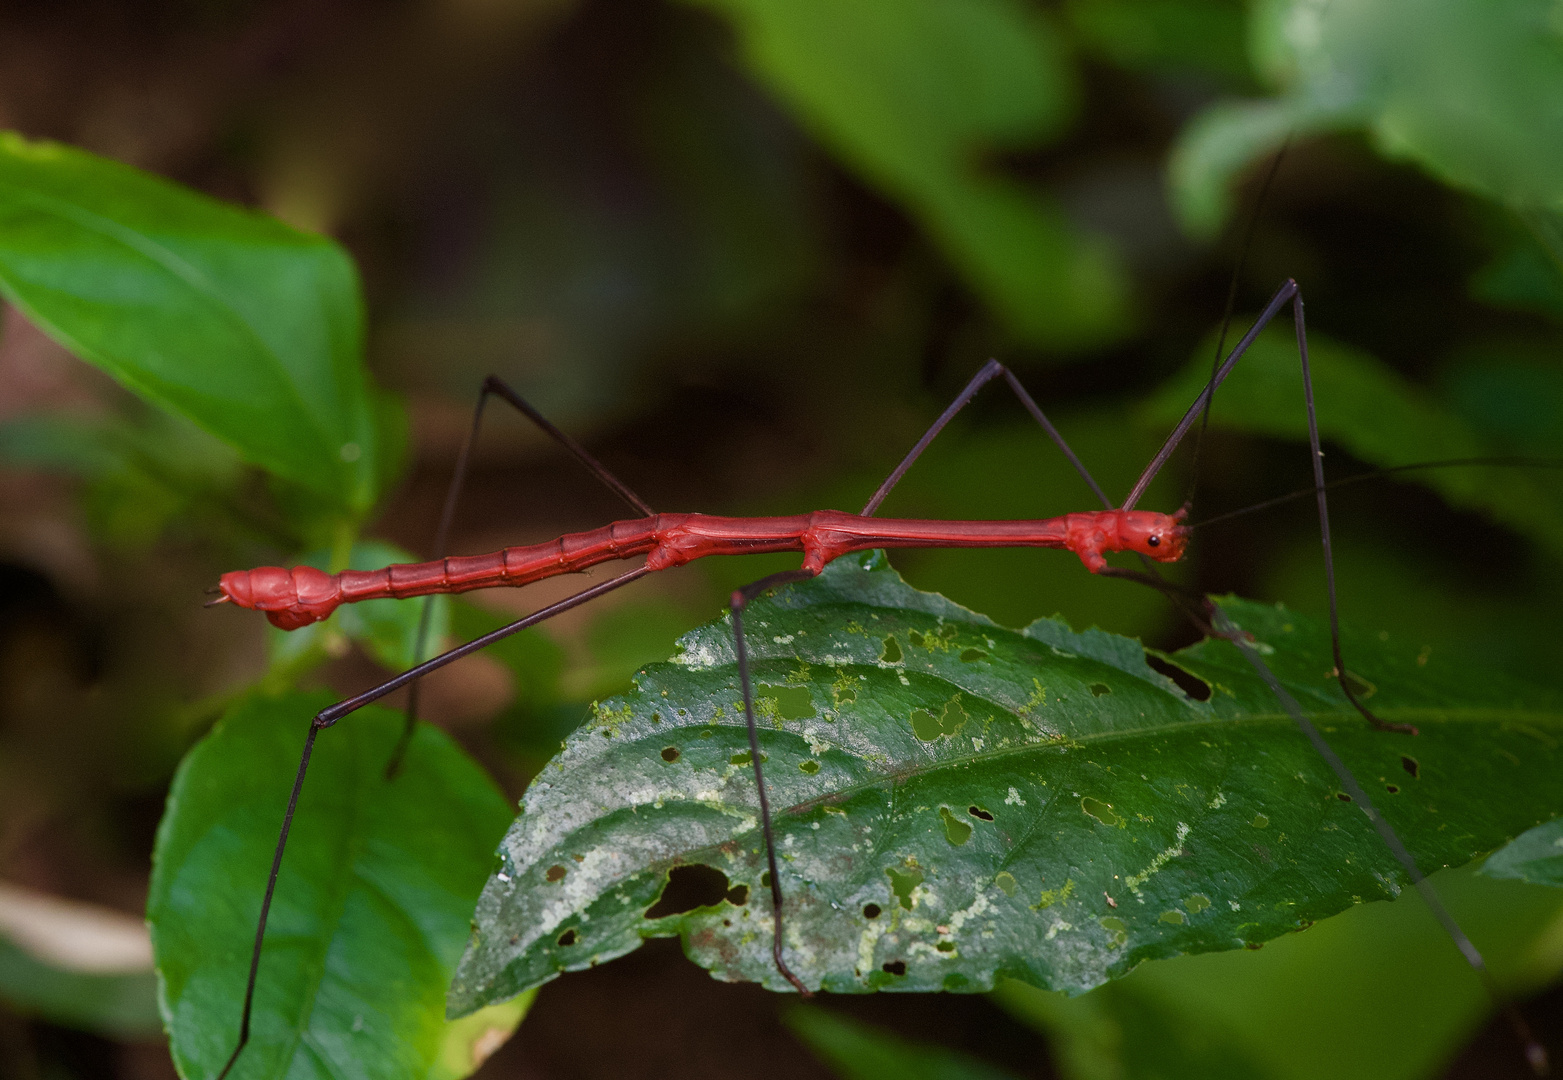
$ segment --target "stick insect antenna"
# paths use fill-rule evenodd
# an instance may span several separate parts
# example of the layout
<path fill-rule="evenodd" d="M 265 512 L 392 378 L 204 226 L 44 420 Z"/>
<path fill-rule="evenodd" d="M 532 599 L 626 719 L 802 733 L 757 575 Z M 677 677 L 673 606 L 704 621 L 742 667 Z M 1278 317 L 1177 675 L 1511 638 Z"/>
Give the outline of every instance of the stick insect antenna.
<path fill-rule="evenodd" d="M 1387 467 L 1332 480 L 1325 485 L 1325 490 L 1333 490 L 1370 480 L 1382 478 L 1405 472 L 1454 467 L 1511 467 L 1545 469 L 1563 469 L 1563 458 L 1531 457 L 1516 455 L 1494 455 L 1434 460 Z M 1223 513 L 1186 526 L 1191 531 L 1231 520 L 1316 494 L 1318 488 L 1310 486 L 1284 495 L 1265 500 L 1239 509 Z"/>
<path fill-rule="evenodd" d="M 613 474 L 578 442 L 551 422 L 497 375 L 490 374 L 484 380 L 474 410 L 471 424 L 459 452 L 454 472 L 442 509 L 431 554 L 434 559 L 443 559 L 448 554 L 449 538 L 457 505 L 468 471 L 471 457 L 480 434 L 485 407 L 490 397 L 495 396 L 509 404 L 570 453 L 607 487 L 643 516 L 655 516 L 649 505 Z M 387 763 L 386 779 L 393 779 L 399 770 L 414 733 L 419 713 L 420 682 L 415 681 L 409 686 L 404 729 Z M 435 597 L 431 595 L 424 602 L 414 643 L 413 660 L 416 665 L 423 661 L 432 622 Z"/>
<path fill-rule="evenodd" d="M 250 1038 L 253 1004 L 264 937 L 280 868 L 315 742 L 319 732 L 365 706 L 428 674 L 504 638 L 630 583 L 650 572 L 644 565 L 557 602 L 534 613 L 421 663 L 373 688 L 322 710 L 311 720 L 300 762 L 278 838 L 259 915 L 242 1008 L 238 1044 L 215 1080 L 225 1080 Z"/>
<path fill-rule="evenodd" d="M 772 819 L 763 771 L 745 638 L 741 615 L 749 602 L 770 588 L 813 578 L 817 572 L 800 569 L 777 573 L 734 591 L 730 598 L 736 661 L 740 677 L 749 745 L 759 803 L 763 843 L 765 848 L 772 901 L 773 933 L 772 955 L 777 971 L 805 997 L 812 997 L 812 992 L 785 962 L 783 940 L 783 896 L 775 851 Z"/>

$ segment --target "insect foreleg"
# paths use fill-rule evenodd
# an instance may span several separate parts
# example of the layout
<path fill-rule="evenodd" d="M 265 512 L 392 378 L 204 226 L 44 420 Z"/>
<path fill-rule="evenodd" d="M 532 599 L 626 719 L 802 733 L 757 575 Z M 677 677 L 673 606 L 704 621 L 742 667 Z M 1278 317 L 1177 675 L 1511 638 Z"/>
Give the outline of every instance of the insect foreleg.
<path fill-rule="evenodd" d="M 319 732 L 358 710 L 435 670 L 471 654 L 497 641 L 628 584 L 650 572 L 644 565 L 562 600 L 422 663 L 366 691 L 322 710 L 311 720 L 303 752 L 278 838 L 258 921 L 242 1009 L 238 1044 L 216 1080 L 224 1080 L 249 1040 L 254 998 L 263 942 L 279 871 L 316 738 Z"/>

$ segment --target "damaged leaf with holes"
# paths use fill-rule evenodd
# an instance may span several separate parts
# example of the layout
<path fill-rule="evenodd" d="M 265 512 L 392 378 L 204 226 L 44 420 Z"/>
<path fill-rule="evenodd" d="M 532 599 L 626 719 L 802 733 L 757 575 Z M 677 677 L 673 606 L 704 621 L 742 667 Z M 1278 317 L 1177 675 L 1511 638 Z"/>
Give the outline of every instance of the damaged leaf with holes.
<path fill-rule="evenodd" d="M 1154 958 L 1256 945 L 1357 903 L 1395 897 L 1407 881 L 1367 820 L 1231 643 L 1211 640 L 1153 661 L 1136 641 L 1047 619 L 1013 631 L 938 596 L 911 589 L 875 553 L 838 559 L 818 578 L 757 600 L 746 615 L 764 765 L 775 819 L 787 962 L 808 986 L 834 992 L 987 990 L 1002 976 L 1078 993 Z M 686 635 L 673 662 L 648 666 L 627 696 L 602 703 L 534 782 L 501 848 L 448 1002 L 455 1015 L 633 950 L 644 938 L 679 935 L 689 956 L 718 977 L 789 989 L 772 962 L 771 900 L 729 621 L 721 619 Z M 1381 718 L 1416 724 L 1420 736 L 1376 733 L 1348 706 L 1332 676 L 1327 634 L 1284 609 L 1232 599 L 1222 605 L 1335 745 L 1426 870 L 1467 861 L 1559 812 L 1563 717 L 1558 695 L 1504 681 L 1445 657 L 1420 656 L 1416 642 L 1347 637 L 1346 655 Z"/>

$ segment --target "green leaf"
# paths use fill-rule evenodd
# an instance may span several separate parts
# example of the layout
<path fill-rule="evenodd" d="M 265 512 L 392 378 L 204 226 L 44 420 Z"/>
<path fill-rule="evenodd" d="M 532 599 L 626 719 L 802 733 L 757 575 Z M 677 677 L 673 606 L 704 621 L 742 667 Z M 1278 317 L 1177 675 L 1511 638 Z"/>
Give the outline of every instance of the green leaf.
<path fill-rule="evenodd" d="M 38 1015 L 58 1024 L 124 1039 L 143 1039 L 160 1034 L 161 1024 L 157 1007 L 155 978 L 150 970 L 107 973 L 92 973 L 68 970 L 46 963 L 0 934 L 0 997 L 19 1011 Z"/>
<path fill-rule="evenodd" d="M 1054 199 L 1006 178 L 983 161 L 1003 151 L 1031 147 L 1057 137 L 1074 111 L 1076 93 L 1062 47 L 1040 12 L 1014 0 L 907 0 L 894 4 L 843 4 L 825 0 L 697 0 L 723 13 L 738 27 L 747 63 L 819 138 L 868 181 L 916 214 L 955 266 L 1021 337 L 1046 346 L 1078 346 L 1099 342 L 1123 332 L 1128 286 L 1116 259 L 1102 241 L 1072 228 Z"/>
<path fill-rule="evenodd" d="M 794 1007 L 783 1014 L 783 1022 L 844 1080 L 1013 1080 L 1013 1074 L 980 1060 L 941 1046 L 908 1042 L 891 1033 L 861 1024 L 819 1007 Z"/>
<path fill-rule="evenodd" d="M 1216 75 L 1228 83 L 1244 84 L 1252 81 L 1245 43 L 1243 5 L 1225 0 L 1069 0 L 1064 9 L 1071 27 L 1084 46 L 1113 63 L 1130 70 L 1178 73 L 1190 71 Z"/>
<path fill-rule="evenodd" d="M 451 1063 L 480 1039 L 490 1049 L 503 1038 L 487 1031 L 520 1019 L 515 1006 L 479 1029 L 449 1025 L 442 1015 L 445 988 L 467 934 L 469 915 L 507 817 L 506 801 L 480 769 L 436 729 L 420 724 L 398 778 L 387 782 L 383 770 L 403 725 L 401 715 L 371 707 L 320 733 L 279 879 L 258 983 L 253 1037 L 233 1076 L 365 1077 L 456 1076 Z M 242 700 L 186 758 L 178 770 L 157 840 L 148 911 L 160 983 L 160 1002 L 181 1076 L 214 1076 L 235 1045 L 253 935 L 275 840 L 310 718 L 332 698 L 314 693 Z"/>
<path fill-rule="evenodd" d="M 1480 872 L 1492 878 L 1519 880 L 1541 885 L 1563 886 L 1563 818 L 1555 818 L 1529 830 L 1489 857 Z"/>
<path fill-rule="evenodd" d="M 754 603 L 746 616 L 786 907 L 786 959 L 808 985 L 833 991 L 989 989 L 1001 975 L 1079 993 L 1150 959 L 1257 944 L 1362 901 L 1398 894 L 1405 878 L 1359 808 L 1342 799 L 1335 779 L 1234 646 L 1207 641 L 1172 657 L 1213 692 L 1197 701 L 1149 666 L 1138 642 L 1043 619 L 1023 632 L 1007 630 L 938 596 L 914 591 L 874 555 L 838 559 L 817 579 Z M 689 955 L 719 977 L 788 988 L 772 964 L 768 892 L 729 626 L 722 620 L 688 634 L 674 663 L 650 666 L 629 695 L 603 703 L 529 789 L 477 911 L 475 934 L 452 986 L 451 1009 L 459 1013 L 632 950 L 646 937 L 682 934 Z M 1369 731 L 1333 683 L 1327 636 L 1283 610 L 1231 600 L 1225 606 L 1371 790 L 1422 866 L 1463 862 L 1557 811 L 1563 705 L 1442 657 L 1424 664 L 1375 640 L 1346 642 L 1379 716 L 1420 725 L 1416 740 Z"/>
<path fill-rule="evenodd" d="M 1006 981 L 993 997 L 1017 1017 L 1044 1031 L 1063 1080 L 1317 1080 L 1418 1080 L 1439 1074 L 1492 1010 L 1491 997 L 1416 893 L 1409 892 L 1392 903 L 1361 904 L 1300 934 L 1285 935 L 1260 949 L 1212 953 L 1144 965 L 1128 976 L 1075 999 Z M 1496 980 L 1506 993 L 1520 999 L 1554 981 L 1563 962 L 1553 944 L 1563 927 L 1563 895 L 1553 890 L 1485 880 L 1468 867 L 1437 873 L 1431 881 L 1456 918 L 1479 944 Z M 1513 1070 L 1522 1070 L 1520 1047 L 1512 1042 Z"/>
<path fill-rule="evenodd" d="M 1382 467 L 1512 452 L 1486 444 L 1456 412 L 1367 353 L 1310 330 L 1309 349 L 1321 437 L 1348 450 L 1355 458 Z M 1272 326 L 1262 333 L 1215 394 L 1211 423 L 1229 429 L 1305 441 L 1307 436 L 1303 389 L 1295 336 L 1289 326 Z M 1563 506 L 1539 478 L 1518 469 L 1491 466 L 1415 470 L 1397 476 L 1430 487 L 1455 506 L 1481 510 L 1554 552 L 1563 553 Z M 1176 421 L 1208 384 L 1213 341 L 1198 349 L 1187 368 L 1142 406 L 1145 422 L 1163 427 Z M 1299 487 L 1311 483 L 1306 450 L 1299 450 Z M 1326 480 L 1341 477 L 1326 460 Z"/>
<path fill-rule="evenodd" d="M 1280 97 L 1260 104 L 1218 105 L 1192 124 L 1174 155 L 1172 171 L 1175 200 L 1186 224 L 1194 233 L 1212 233 L 1227 211 L 1226 187 L 1238 169 L 1292 135 L 1327 129 L 1363 129 L 1387 156 L 1412 160 L 1444 183 L 1481 194 L 1519 211 L 1556 211 L 1563 206 L 1563 70 L 1562 27 L 1552 0 L 1497 0 L 1475 5 L 1459 0 L 1364 0 L 1320 5 L 1309 0 L 1265 0 L 1255 6 L 1250 40 L 1255 65 L 1283 90 Z"/>
<path fill-rule="evenodd" d="M 331 241 L 295 231 L 268 217 L 217 202 L 126 166 L 64 146 L 3 134 L 0 145 L 0 292 L 54 338 L 149 401 L 187 417 L 239 451 L 246 460 L 298 485 L 339 513 L 362 514 L 374 503 L 387 466 L 380 428 L 395 428 L 393 408 L 373 392 L 362 364 L 362 303 L 356 274 L 346 254 Z"/>

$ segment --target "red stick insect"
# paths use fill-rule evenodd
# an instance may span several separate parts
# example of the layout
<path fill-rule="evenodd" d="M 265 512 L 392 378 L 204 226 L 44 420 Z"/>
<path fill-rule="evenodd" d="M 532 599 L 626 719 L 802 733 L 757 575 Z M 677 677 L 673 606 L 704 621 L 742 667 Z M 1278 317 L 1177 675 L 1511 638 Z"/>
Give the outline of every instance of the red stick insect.
<path fill-rule="evenodd" d="M 1184 510 L 1169 514 L 1134 509 L 1147 487 L 1210 404 L 1213 394 L 1266 325 L 1288 306 L 1292 309 L 1304 383 L 1314 483 L 1324 553 L 1335 676 L 1350 703 L 1379 731 L 1414 734 L 1414 728 L 1383 722 L 1364 706 L 1348 680 L 1340 643 L 1328 512 L 1300 289 L 1289 280 L 1273 296 L 1258 319 L 1221 363 L 1122 503 L 1115 507 L 1012 372 L 992 360 L 969 382 L 857 514 L 823 511 L 786 517 L 739 518 L 657 513 L 499 379 L 486 380 L 442 516 L 435 550 L 443 552 L 466 465 L 490 394 L 506 400 L 572 453 L 643 516 L 537 545 L 470 557 L 443 557 L 426 563 L 328 575 L 312 568 L 262 568 L 223 575 L 218 600 L 264 611 L 273 624 L 289 630 L 326 618 L 341 603 L 388 597 L 403 598 L 527 584 L 608 561 L 645 555 L 645 563 L 434 658 L 317 714 L 310 726 L 271 865 L 254 941 L 237 1044 L 217 1080 L 228 1075 L 248 1041 L 254 996 L 273 893 L 313 748 L 319 733 L 358 709 L 405 686 L 415 693 L 419 678 L 503 638 L 658 571 L 712 555 L 802 551 L 801 568 L 774 574 L 731 593 L 732 626 L 772 899 L 773 957 L 777 970 L 804 996 L 811 991 L 788 967 L 783 945 L 784 906 L 758 735 L 743 623 L 744 607 L 767 589 L 815 577 L 833 558 L 870 548 L 1043 547 L 1073 550 L 1091 572 L 1141 581 L 1167 593 L 1206 631 L 1234 642 L 1339 778 L 1343 789 L 1370 820 L 1472 967 L 1492 989 L 1481 955 L 1443 906 L 1396 834 L 1375 808 L 1367 793 L 1237 628 L 1213 605 L 1161 579 L 1153 563 L 1179 560 L 1189 542 Z M 1001 377 L 1099 497 L 1105 509 L 1031 521 L 942 521 L 877 519 L 873 515 L 891 490 L 944 427 L 987 383 Z M 1543 1072 L 1547 1057 L 1515 1010 L 1508 1009 L 1532 1066 Z M 1114 551 L 1133 551 L 1145 561 L 1144 572 L 1110 568 L 1102 556 Z M 408 739 L 404 736 L 388 770 L 394 772 Z M 414 698 L 408 712 L 408 735 L 417 712 Z"/>

